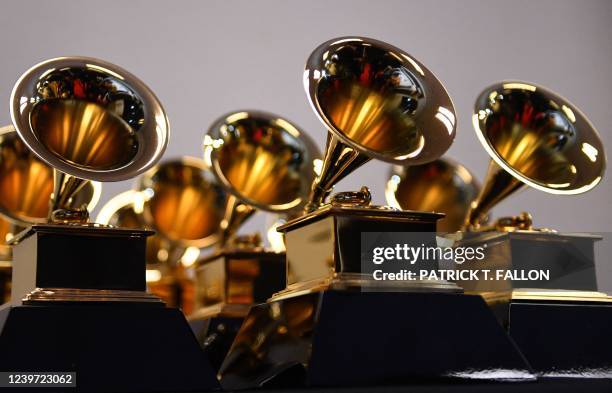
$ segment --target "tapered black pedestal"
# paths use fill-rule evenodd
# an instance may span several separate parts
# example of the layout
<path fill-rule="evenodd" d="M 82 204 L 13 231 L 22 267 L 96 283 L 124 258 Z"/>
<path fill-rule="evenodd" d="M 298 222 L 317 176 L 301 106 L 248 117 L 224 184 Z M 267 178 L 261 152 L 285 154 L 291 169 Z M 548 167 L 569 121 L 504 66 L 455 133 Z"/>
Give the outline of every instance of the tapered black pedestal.
<path fill-rule="evenodd" d="M 70 390 L 77 392 L 116 392 L 205 391 L 217 388 L 214 372 L 198 345 L 182 313 L 178 310 L 161 306 L 79 305 L 11 306 L 7 304 L 0 309 L 0 371 L 69 371 L 76 372 L 77 387 Z"/>
<path fill-rule="evenodd" d="M 223 317 L 219 316 L 202 319 L 189 320 L 189 324 L 214 370 L 218 370 L 226 356 L 243 322 L 244 317 Z"/>
<path fill-rule="evenodd" d="M 252 308 L 219 372 L 222 388 L 230 390 L 270 385 L 349 386 L 375 385 L 404 383 L 418 379 L 427 380 L 440 378 L 534 380 L 530 368 L 512 341 L 501 327 L 481 297 L 460 294 L 389 292 L 383 293 L 327 290 L 270 302 Z"/>
<path fill-rule="evenodd" d="M 469 264 L 455 265 L 458 269 L 518 271 L 540 269 L 549 273 L 550 278 L 545 280 L 483 280 L 474 280 L 457 282 L 467 291 L 482 294 L 537 374 L 546 377 L 612 378 L 612 335 L 609 330 L 612 325 L 612 297 L 598 291 L 595 264 L 595 244 L 602 236 L 590 234 L 529 231 L 509 232 L 484 232 L 464 233 L 457 246 L 486 247 L 486 258 Z"/>
<path fill-rule="evenodd" d="M 178 309 L 168 308 L 156 297 L 145 292 L 145 243 L 150 231 L 73 225 L 35 225 L 16 237 L 14 252 L 13 289 L 11 303 L 0 307 L 0 371 L 76 372 L 76 388 L 70 388 L 70 392 L 157 392 L 161 391 L 184 392 L 213 390 L 219 388 L 215 372 L 206 358 L 182 313 Z"/>
<path fill-rule="evenodd" d="M 612 335 L 610 331 L 612 324 L 612 304 L 582 303 L 565 302 L 561 303 L 514 302 L 509 304 L 509 333 L 532 366 L 535 372 L 545 377 L 612 378 Z"/>

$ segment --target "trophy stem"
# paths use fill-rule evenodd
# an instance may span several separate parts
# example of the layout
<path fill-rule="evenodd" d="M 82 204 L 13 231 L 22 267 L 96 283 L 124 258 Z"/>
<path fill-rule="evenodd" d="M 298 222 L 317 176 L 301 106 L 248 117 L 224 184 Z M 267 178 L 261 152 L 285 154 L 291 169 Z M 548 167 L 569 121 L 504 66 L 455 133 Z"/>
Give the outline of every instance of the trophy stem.
<path fill-rule="evenodd" d="M 90 215 L 85 207 L 72 207 L 71 204 L 74 196 L 90 181 L 71 176 L 54 168 L 54 189 L 50 201 L 49 222 L 77 222 L 86 223 Z"/>
<path fill-rule="evenodd" d="M 235 196 L 230 194 L 227 201 L 223 221 L 222 219 L 219 247 L 222 248 L 227 243 L 229 239 L 235 235 L 239 227 L 249 218 L 255 213 L 255 208 L 242 202 Z"/>
<path fill-rule="evenodd" d="M 350 173 L 370 160 L 371 158 L 344 144 L 329 131 L 327 139 L 325 153 L 320 174 L 315 178 L 305 210 L 309 212 L 313 211 L 323 204 L 325 200 L 332 190 L 334 185 L 345 177 Z"/>
<path fill-rule="evenodd" d="M 484 185 L 477 198 L 472 202 L 464 223 L 463 229 L 478 229 L 481 223 L 486 217 L 490 209 L 504 199 L 518 190 L 523 188 L 525 184 L 501 168 L 495 161 L 491 160 L 488 169 L 487 174 L 483 183 Z"/>

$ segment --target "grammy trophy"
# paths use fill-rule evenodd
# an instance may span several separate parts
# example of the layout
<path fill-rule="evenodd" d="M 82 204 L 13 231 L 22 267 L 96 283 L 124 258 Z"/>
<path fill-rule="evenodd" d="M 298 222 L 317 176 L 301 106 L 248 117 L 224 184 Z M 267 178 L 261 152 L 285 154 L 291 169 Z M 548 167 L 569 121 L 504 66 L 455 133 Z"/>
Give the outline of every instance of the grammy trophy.
<path fill-rule="evenodd" d="M 611 341 L 604 327 L 612 324 L 612 298 L 597 289 L 594 246 L 601 236 L 585 233 L 560 233 L 552 229 L 534 227 L 531 213 L 525 212 L 513 217 L 503 217 L 488 225 L 482 221 L 490 209 L 518 190 L 529 187 L 555 195 L 576 195 L 589 191 L 600 183 L 605 170 L 606 161 L 604 147 L 595 128 L 581 111 L 561 96 L 541 86 L 521 81 L 503 81 L 495 84 L 484 90 L 476 100 L 473 123 L 478 138 L 491 158 L 488 171 L 479 195 L 472 201 L 463 226 L 464 231 L 456 234 L 457 246 L 488 246 L 487 257 L 483 262 L 488 269 L 515 270 L 541 269 L 549 272 L 550 280 L 528 281 L 507 280 L 458 282 L 467 291 L 481 294 L 492 307 L 535 371 L 548 376 L 610 377 L 612 368 Z M 471 265 L 468 269 L 479 269 L 480 265 Z"/>
<path fill-rule="evenodd" d="M 251 307 L 266 300 L 285 287 L 286 264 L 284 251 L 265 248 L 259 234 L 247 235 L 237 235 L 238 227 L 256 210 L 283 215 L 291 215 L 303 209 L 315 171 L 314 165 L 321 158 L 317 147 L 304 132 L 284 118 L 267 112 L 249 110 L 232 112 L 221 117 L 213 123 L 204 138 L 204 158 L 229 197 L 224 210 L 225 215 L 220 228 L 221 240 L 214 252 L 196 262 L 196 310 L 189 318 L 192 327 L 213 365 L 219 367 Z"/>
<path fill-rule="evenodd" d="M 445 280 L 420 280 L 399 282 L 377 281 L 362 270 L 362 256 L 371 251 L 363 236 L 368 233 L 405 233 L 410 241 L 436 244 L 436 222 L 444 216 L 433 212 L 405 211 L 371 204 L 371 196 L 367 186 L 356 192 L 343 192 L 330 196 L 333 185 L 372 158 L 401 165 L 425 164 L 439 158 L 450 146 L 454 138 L 456 117 L 451 99 L 438 79 L 422 64 L 407 53 L 383 42 L 361 37 L 342 37 L 323 43 L 309 56 L 304 74 L 304 86 L 314 112 L 329 131 L 321 170 L 313 181 L 304 214 L 279 227 L 286 240 L 287 285 L 264 304 L 252 308 L 219 372 L 222 387 L 228 390 L 289 382 L 296 384 L 336 386 L 345 385 L 383 384 L 417 378 L 476 378 L 495 379 L 494 369 L 510 378 L 533 379 L 528 366 L 480 296 L 463 295 L 460 287 Z"/>
<path fill-rule="evenodd" d="M 158 99 L 140 80 L 120 67 L 97 59 L 81 57 L 61 57 L 37 64 L 21 76 L 11 94 L 11 118 L 17 134 L 25 147 L 52 170 L 45 176 L 25 176 L 25 180 L 43 182 L 49 193 L 35 192 L 31 194 L 40 210 L 31 216 L 39 217 L 47 205 L 46 219 L 37 221 L 12 239 L 14 264 L 11 302 L 0 308 L 0 369 L 17 371 L 72 370 L 78 374 L 79 389 L 87 391 L 157 391 L 161 389 L 180 391 L 214 388 L 218 383 L 180 311 L 166 307 L 159 298 L 145 291 L 145 242 L 152 231 L 111 227 L 88 222 L 89 214 L 86 204 L 76 205 L 75 198 L 90 181 L 120 181 L 139 175 L 156 163 L 164 152 L 168 139 L 168 119 Z M 28 206 L 28 187 L 20 191 L 18 200 Z M 49 204 L 42 198 L 51 195 Z"/>

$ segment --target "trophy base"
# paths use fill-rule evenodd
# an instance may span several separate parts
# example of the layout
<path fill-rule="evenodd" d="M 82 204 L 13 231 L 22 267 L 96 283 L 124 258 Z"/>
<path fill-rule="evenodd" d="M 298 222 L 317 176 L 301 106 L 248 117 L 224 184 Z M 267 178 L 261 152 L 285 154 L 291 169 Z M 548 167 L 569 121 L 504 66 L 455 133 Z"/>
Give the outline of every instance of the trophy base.
<path fill-rule="evenodd" d="M 215 371 L 218 371 L 230 348 L 251 306 L 244 304 L 229 304 L 222 303 L 200 309 L 196 311 L 188 317 L 189 324 L 204 352 Z"/>
<path fill-rule="evenodd" d="M 83 304 L 47 304 L 40 305 L 26 305 L 18 306 L 7 304 L 0 308 L 0 369 L 4 371 L 65 371 L 76 372 L 77 387 L 70 389 L 79 392 L 141 392 L 210 390 L 218 387 L 214 371 L 199 348 L 183 315 L 179 310 L 154 305 L 140 306 L 127 303 L 121 305 Z"/>
<path fill-rule="evenodd" d="M 211 365 L 215 371 L 218 371 L 230 348 L 244 320 L 243 317 L 214 316 L 207 318 L 190 320 L 189 324 Z"/>
<path fill-rule="evenodd" d="M 508 332 L 537 374 L 546 377 L 612 378 L 612 338 L 607 327 L 612 326 L 612 298 L 604 294 L 596 292 L 566 291 L 535 292 L 530 291 L 514 291 L 511 301 L 492 306 L 507 322 Z"/>
<path fill-rule="evenodd" d="M 269 386 L 301 385 L 320 386 L 376 385 L 405 382 L 410 380 L 448 378 L 502 380 L 535 380 L 529 366 L 510 338 L 499 325 L 491 311 L 481 297 L 450 293 L 410 292 L 372 292 L 324 290 L 275 300 L 253 307 L 241 328 L 219 372 L 223 389 L 241 389 Z"/>

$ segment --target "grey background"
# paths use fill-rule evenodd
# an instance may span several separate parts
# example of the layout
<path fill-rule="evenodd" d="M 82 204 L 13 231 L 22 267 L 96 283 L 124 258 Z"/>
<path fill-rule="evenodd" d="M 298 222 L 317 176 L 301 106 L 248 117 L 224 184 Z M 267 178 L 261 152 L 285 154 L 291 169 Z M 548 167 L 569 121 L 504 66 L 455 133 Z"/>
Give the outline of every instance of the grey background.
<path fill-rule="evenodd" d="M 122 66 L 137 75 L 154 90 L 164 105 L 171 122 L 171 139 L 165 157 L 184 155 L 201 156 L 201 140 L 209 124 L 223 113 L 244 108 L 262 109 L 283 115 L 309 132 L 322 148 L 326 133 L 307 103 L 302 85 L 302 72 L 307 55 L 321 42 L 341 35 L 363 35 L 389 42 L 412 54 L 434 72 L 446 86 L 455 103 L 458 114 L 458 133 L 454 144 L 447 154 L 466 165 L 479 179 L 483 177 L 489 159 L 473 133 L 470 119 L 474 99 L 485 86 L 500 79 L 520 79 L 544 85 L 567 97 L 586 113 L 599 130 L 606 146 L 610 148 L 612 139 L 611 80 L 609 74 L 612 62 L 612 2 L 604 0 L 472 1 L 333 1 L 315 0 L 293 1 L 45 1 L 5 0 L 0 3 L 0 100 L 5 109 L 0 111 L 0 124 L 9 124 L 8 100 L 13 83 L 30 66 L 45 59 L 65 55 L 84 55 L 102 58 Z M 612 179 L 608 176 L 596 189 L 584 195 L 560 197 L 529 189 L 504 202 L 494 212 L 495 216 L 514 214 L 526 209 L 534 214 L 536 224 L 564 231 L 610 231 Z M 387 164 L 370 162 L 337 186 L 337 190 L 354 189 L 365 183 L 373 190 L 375 202 L 384 203 L 383 189 L 387 176 Z M 104 193 L 100 206 L 114 194 L 130 188 L 131 182 L 104 184 Z M 612 284 L 612 268 L 608 268 L 607 251 L 600 259 L 600 273 Z M 246 226 L 246 231 L 261 228 L 268 219 L 259 216 Z"/>

